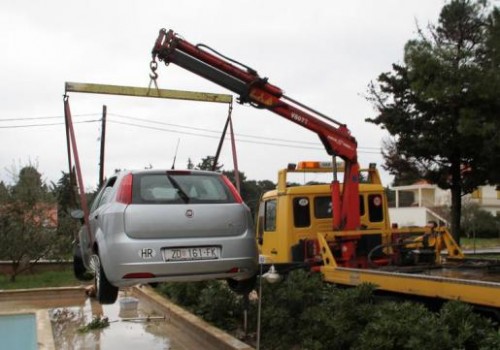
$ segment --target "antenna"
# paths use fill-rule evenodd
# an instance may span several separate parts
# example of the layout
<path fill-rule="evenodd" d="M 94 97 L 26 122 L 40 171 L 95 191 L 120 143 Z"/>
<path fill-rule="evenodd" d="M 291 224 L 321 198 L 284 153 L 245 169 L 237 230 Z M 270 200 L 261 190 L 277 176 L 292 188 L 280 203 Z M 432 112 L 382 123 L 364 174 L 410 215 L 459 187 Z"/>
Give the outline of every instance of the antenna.
<path fill-rule="evenodd" d="M 175 152 L 173 161 L 172 165 L 171 170 L 174 170 L 175 168 L 176 157 L 177 155 L 178 149 L 179 147 L 180 139 L 179 137 L 177 144 Z"/>

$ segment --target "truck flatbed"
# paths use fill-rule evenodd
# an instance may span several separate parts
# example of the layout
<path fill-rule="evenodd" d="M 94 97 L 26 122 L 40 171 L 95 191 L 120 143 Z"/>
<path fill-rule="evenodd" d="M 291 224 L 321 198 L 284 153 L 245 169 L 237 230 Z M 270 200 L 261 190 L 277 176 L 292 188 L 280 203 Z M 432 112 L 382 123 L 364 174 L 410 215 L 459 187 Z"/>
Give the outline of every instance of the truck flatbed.
<path fill-rule="evenodd" d="M 377 289 L 385 291 L 423 297 L 436 298 L 448 300 L 459 300 L 476 305 L 496 308 L 500 308 L 500 268 L 472 268 L 463 266 L 432 268 L 412 272 L 401 270 L 363 269 L 339 267 L 331 264 L 320 267 L 325 281 L 342 285 L 355 286 L 364 283 L 375 284 Z"/>

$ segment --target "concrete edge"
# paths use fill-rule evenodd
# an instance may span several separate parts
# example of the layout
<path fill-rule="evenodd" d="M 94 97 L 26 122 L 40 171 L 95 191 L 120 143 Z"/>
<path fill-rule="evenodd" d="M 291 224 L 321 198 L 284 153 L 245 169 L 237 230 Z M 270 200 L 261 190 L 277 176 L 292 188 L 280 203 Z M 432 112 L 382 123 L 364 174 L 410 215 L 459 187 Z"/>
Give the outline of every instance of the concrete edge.
<path fill-rule="evenodd" d="M 28 300 L 44 298 L 49 298 L 54 299 L 54 295 L 67 298 L 69 297 L 85 295 L 85 286 L 80 286 L 66 287 L 44 288 L 22 289 L 4 289 L 0 290 L 0 301 L 7 301 Z"/>
<path fill-rule="evenodd" d="M 148 286 L 140 286 L 132 288 L 132 292 L 145 297 L 151 302 L 155 304 L 161 309 L 167 313 L 171 320 L 192 333 L 200 339 L 202 339 L 214 345 L 221 350 L 255 350 L 251 346 L 235 338 L 229 334 L 211 325 L 205 321 L 182 308 L 174 304 L 165 297 L 156 292 L 155 290 Z"/>
<path fill-rule="evenodd" d="M 55 350 L 55 343 L 53 335 L 52 326 L 48 310 L 36 310 L 37 330 L 37 334 L 38 350 Z"/>

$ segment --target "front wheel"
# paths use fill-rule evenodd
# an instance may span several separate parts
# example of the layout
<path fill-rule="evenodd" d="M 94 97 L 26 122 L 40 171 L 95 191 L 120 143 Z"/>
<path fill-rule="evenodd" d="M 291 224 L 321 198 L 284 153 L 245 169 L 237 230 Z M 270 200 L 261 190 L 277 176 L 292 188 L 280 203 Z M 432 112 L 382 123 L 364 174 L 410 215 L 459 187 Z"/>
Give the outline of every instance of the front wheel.
<path fill-rule="evenodd" d="M 82 257 L 79 244 L 75 244 L 73 250 L 73 268 L 74 274 L 77 279 L 81 281 L 89 281 L 93 279 L 95 277 L 85 268 Z"/>
<path fill-rule="evenodd" d="M 117 300 L 118 292 L 119 288 L 112 285 L 108 280 L 103 269 L 99 256 L 95 253 L 91 258 L 91 264 L 95 273 L 95 285 L 96 297 L 97 301 L 101 304 L 113 304 Z"/>

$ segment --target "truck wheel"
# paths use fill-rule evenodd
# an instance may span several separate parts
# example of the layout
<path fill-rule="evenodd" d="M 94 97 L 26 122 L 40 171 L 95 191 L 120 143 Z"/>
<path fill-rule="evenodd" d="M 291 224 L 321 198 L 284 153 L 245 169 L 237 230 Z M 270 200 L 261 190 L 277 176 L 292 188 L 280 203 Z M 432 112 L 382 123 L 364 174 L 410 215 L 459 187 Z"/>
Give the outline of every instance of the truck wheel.
<path fill-rule="evenodd" d="M 75 244 L 73 250 L 73 268 L 74 274 L 77 279 L 81 281 L 89 281 L 93 279 L 93 274 L 88 271 L 87 270 L 84 265 L 83 260 L 81 256 L 81 253 L 79 244 Z"/>
<path fill-rule="evenodd" d="M 92 261 L 92 265 L 95 272 L 95 285 L 96 297 L 97 301 L 101 304 L 113 304 L 117 300 L 118 292 L 119 288 L 112 285 L 108 280 L 103 269 L 99 256 L 95 254 L 91 256 Z"/>
<path fill-rule="evenodd" d="M 234 293 L 243 295 L 251 292 L 255 289 L 256 281 L 256 276 L 254 276 L 250 278 L 245 280 L 240 280 L 240 281 L 232 279 L 227 279 L 227 282 L 228 286 Z"/>

